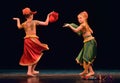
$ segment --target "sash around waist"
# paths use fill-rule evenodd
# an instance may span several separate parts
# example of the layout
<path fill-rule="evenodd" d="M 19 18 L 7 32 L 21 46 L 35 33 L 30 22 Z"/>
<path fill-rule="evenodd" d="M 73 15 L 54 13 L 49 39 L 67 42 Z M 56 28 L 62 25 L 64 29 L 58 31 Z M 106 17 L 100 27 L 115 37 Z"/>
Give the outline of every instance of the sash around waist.
<path fill-rule="evenodd" d="M 23 38 L 25 39 L 26 38 L 40 38 L 38 36 L 34 35 L 27 35 Z"/>
<path fill-rule="evenodd" d="M 84 42 L 83 40 L 84 43 L 93 39 L 94 39 L 94 37 L 90 35 L 85 37 L 84 38 Z"/>

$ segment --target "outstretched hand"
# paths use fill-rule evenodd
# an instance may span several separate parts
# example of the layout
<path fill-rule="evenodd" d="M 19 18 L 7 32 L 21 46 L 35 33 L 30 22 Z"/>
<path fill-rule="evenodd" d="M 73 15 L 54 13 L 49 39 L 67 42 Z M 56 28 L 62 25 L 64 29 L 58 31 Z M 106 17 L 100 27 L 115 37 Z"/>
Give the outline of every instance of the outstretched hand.
<path fill-rule="evenodd" d="M 62 26 L 65 27 L 69 27 L 71 25 L 68 23 L 66 23 Z"/>
<path fill-rule="evenodd" d="M 55 12 L 53 11 L 49 13 L 48 14 L 49 17 L 52 13 L 53 12 Z"/>
<path fill-rule="evenodd" d="M 13 20 L 19 20 L 19 18 L 15 18 L 14 16 Z"/>

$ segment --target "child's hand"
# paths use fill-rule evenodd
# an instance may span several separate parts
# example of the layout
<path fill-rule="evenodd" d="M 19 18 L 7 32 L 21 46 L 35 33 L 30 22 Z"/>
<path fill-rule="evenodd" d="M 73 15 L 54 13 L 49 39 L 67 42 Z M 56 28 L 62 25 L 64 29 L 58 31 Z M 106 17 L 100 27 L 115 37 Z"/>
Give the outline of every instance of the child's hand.
<path fill-rule="evenodd" d="M 50 16 L 53 12 L 53 11 L 47 14 L 49 15 L 46 16 Z"/>
<path fill-rule="evenodd" d="M 67 23 L 66 23 L 62 26 L 65 27 L 69 27 L 71 25 Z"/>
<path fill-rule="evenodd" d="M 15 18 L 14 16 L 13 20 L 19 20 L 19 18 Z"/>

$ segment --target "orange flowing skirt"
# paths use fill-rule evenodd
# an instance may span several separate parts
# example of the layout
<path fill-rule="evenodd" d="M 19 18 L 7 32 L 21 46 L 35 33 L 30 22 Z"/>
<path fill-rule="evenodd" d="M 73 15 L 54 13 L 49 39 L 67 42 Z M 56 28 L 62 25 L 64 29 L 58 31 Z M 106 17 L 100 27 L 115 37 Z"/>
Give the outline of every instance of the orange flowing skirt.
<path fill-rule="evenodd" d="M 34 37 L 35 38 L 25 38 L 24 41 L 24 51 L 19 63 L 19 64 L 23 66 L 27 66 L 35 64 L 39 61 L 43 54 L 42 51 L 47 50 L 49 49 L 47 44 L 44 44 L 39 41 L 39 39 Z"/>

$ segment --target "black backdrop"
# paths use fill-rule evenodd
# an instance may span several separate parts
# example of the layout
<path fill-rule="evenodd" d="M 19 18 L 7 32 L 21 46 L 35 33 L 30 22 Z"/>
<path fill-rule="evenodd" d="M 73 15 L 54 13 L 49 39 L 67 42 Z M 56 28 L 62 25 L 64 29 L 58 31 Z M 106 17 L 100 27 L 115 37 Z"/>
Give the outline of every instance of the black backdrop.
<path fill-rule="evenodd" d="M 10 1 L 5 0 L 0 3 L 0 39 L 1 37 L 0 44 L 0 68 L 3 69 L 17 69 L 24 68 L 22 69 L 26 68 L 19 65 L 19 60 L 22 54 L 23 50 L 23 43 L 24 31 L 22 30 L 17 29 L 16 23 L 17 22 L 11 19 L 14 17 L 19 17 L 22 23 L 25 19 L 22 15 L 22 9 L 26 7 L 30 7 L 34 12 L 34 10 L 38 12 L 34 17 L 34 19 L 42 20 L 46 20 L 45 19 L 48 13 L 54 10 L 55 11 L 59 13 L 59 19 L 57 22 L 49 24 L 49 25 L 45 27 L 41 26 L 38 26 L 37 30 L 37 34 L 40 38 L 40 41 L 49 45 L 50 50 L 48 51 L 44 51 L 44 55 L 39 62 L 37 68 L 42 69 L 81 69 L 81 67 L 77 64 L 76 63 L 75 59 L 83 45 L 82 41 L 82 37 L 77 36 L 76 34 L 69 29 L 65 28 L 62 27 L 64 23 L 69 22 L 67 23 L 73 22 L 78 24 L 77 19 L 77 14 L 85 9 L 89 14 L 88 22 L 92 29 L 93 29 L 95 38 L 96 38 L 98 45 L 98 54 L 93 66 L 97 69 L 120 69 L 119 62 L 119 29 L 119 17 L 120 19 L 119 12 L 119 3 L 114 0 L 107 1 L 101 0 L 49 0 L 13 0 L 15 1 L 10 0 Z"/>

